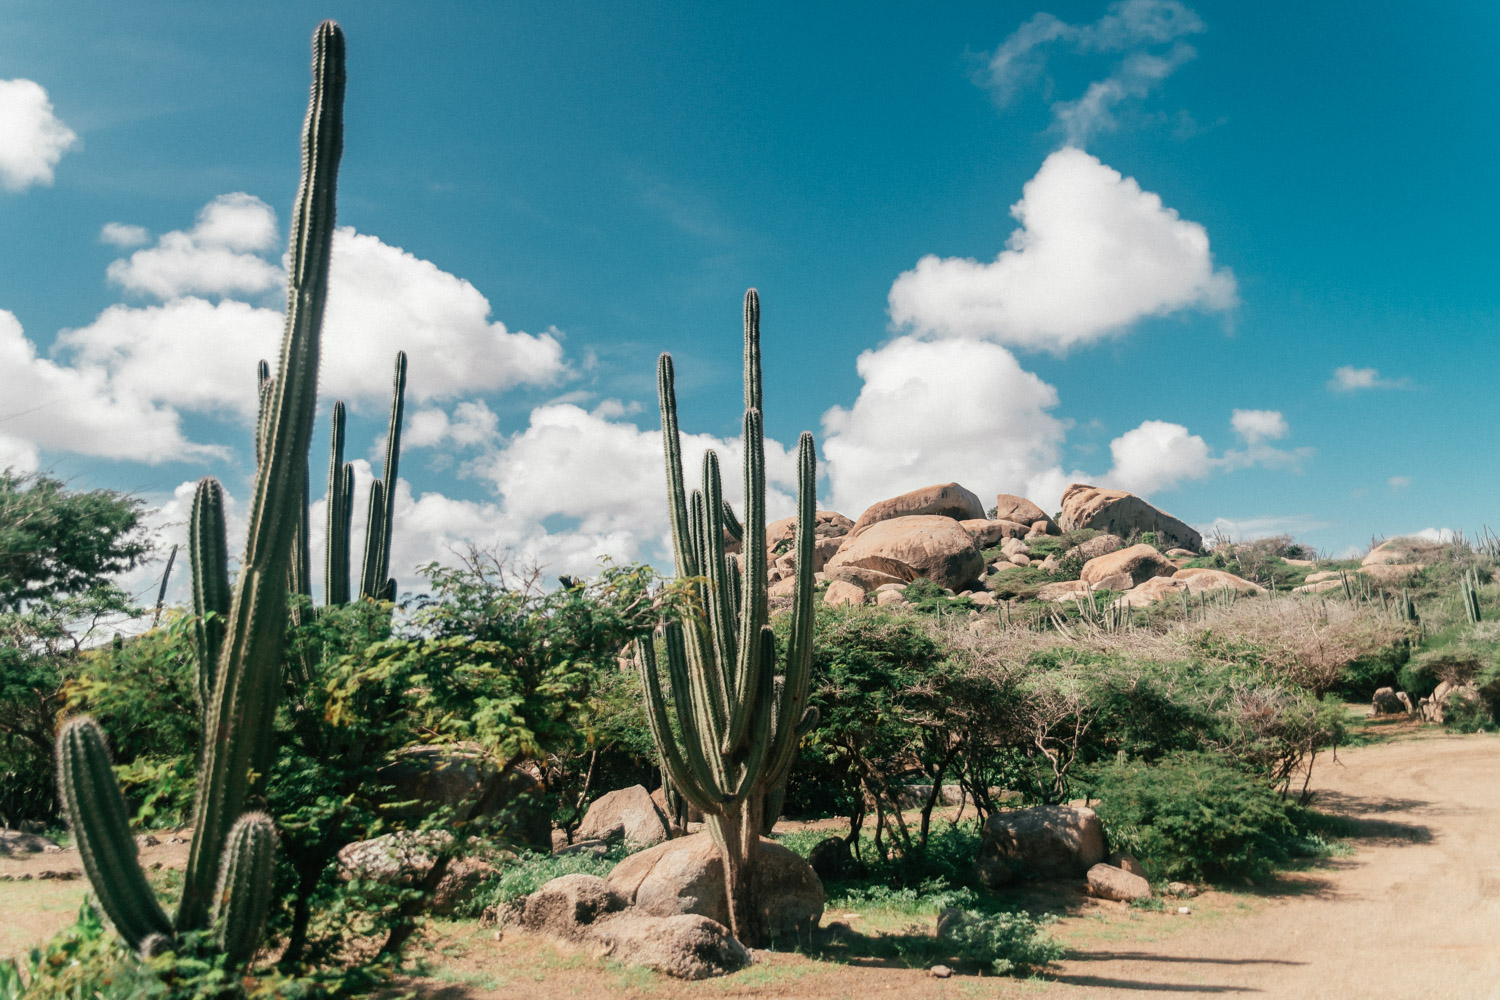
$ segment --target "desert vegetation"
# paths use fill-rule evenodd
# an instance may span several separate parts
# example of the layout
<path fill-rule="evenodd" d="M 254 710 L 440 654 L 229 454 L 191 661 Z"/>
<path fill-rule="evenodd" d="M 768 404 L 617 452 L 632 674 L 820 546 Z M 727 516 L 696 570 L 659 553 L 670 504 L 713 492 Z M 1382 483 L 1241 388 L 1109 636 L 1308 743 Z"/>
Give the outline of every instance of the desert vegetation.
<path fill-rule="evenodd" d="M 72 926 L 0 967 L 0 997 L 357 996 L 414 973 L 433 920 L 475 923 L 690 979 L 736 972 L 773 946 L 832 963 L 872 958 L 975 975 L 1038 973 L 1061 957 L 1047 885 L 1147 911 L 1210 886 L 1252 885 L 1343 849 L 1311 790 L 1314 773 L 1361 734 L 1365 714 L 1469 732 L 1495 728 L 1500 699 L 1499 550 L 1493 538 L 1381 542 L 1360 560 L 1325 560 L 1290 538 L 1215 542 L 1135 496 L 1076 483 L 1053 513 L 1006 493 L 990 509 L 956 482 L 892 497 L 851 518 L 817 509 L 814 437 L 799 440 L 796 515 L 767 523 L 758 294 L 744 298 L 744 495 L 737 509 L 724 495 L 717 455 L 705 456 L 701 489 L 686 489 L 670 356 L 657 368 L 674 572 L 605 563 L 593 578 L 556 580 L 484 548 L 424 569 L 424 592 L 398 599 L 390 562 L 408 359 L 397 356 L 384 467 L 372 490 L 359 583 L 352 581 L 353 468 L 345 459 L 343 405 L 333 407 L 322 603 L 312 596 L 308 469 L 342 127 L 343 35 L 330 21 L 317 29 L 281 362 L 260 372 L 254 498 L 245 553 L 231 574 L 221 488 L 202 480 L 191 512 L 192 607 L 138 609 L 111 580 L 149 555 L 138 502 L 108 491 L 74 491 L 52 477 L 0 474 L 0 811 L 7 855 L 51 847 L 85 876 L 91 894 Z M 186 845 L 181 864 L 143 866 L 140 845 L 166 836 Z M 885 928 L 859 932 L 832 914 L 860 909 L 891 917 Z M 143 634 L 100 642 L 102 626 L 126 618 L 151 620 Z"/>

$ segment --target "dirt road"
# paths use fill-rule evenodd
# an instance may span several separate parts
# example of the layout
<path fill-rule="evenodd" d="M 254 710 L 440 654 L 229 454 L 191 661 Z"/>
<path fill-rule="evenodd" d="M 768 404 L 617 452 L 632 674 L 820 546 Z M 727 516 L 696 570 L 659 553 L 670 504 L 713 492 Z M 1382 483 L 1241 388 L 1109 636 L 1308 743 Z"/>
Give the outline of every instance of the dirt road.
<path fill-rule="evenodd" d="M 1147 947 L 1092 949 L 1065 962 L 1050 995 L 1085 998 L 1127 997 L 1150 991 L 1190 996 L 1249 994 L 1280 998 L 1500 998 L 1500 740 L 1484 736 L 1432 736 L 1350 750 L 1340 755 L 1341 766 L 1323 767 L 1316 777 L 1320 808 L 1357 820 L 1360 830 L 1354 855 L 1296 880 L 1295 890 L 1270 898 L 1250 915 L 1180 932 Z"/>

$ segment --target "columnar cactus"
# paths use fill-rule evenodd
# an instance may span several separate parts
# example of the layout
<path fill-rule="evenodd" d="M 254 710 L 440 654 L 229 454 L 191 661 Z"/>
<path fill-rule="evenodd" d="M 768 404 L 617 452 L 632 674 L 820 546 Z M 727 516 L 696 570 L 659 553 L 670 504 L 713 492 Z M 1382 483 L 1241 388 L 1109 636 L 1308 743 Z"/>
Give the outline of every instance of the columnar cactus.
<path fill-rule="evenodd" d="M 176 920 L 168 922 L 139 867 L 119 791 L 110 771 L 102 732 L 90 718 L 72 719 L 58 740 L 60 794 L 90 880 L 107 915 L 131 947 L 153 949 L 170 934 L 211 929 L 230 960 L 243 963 L 254 951 L 266 909 L 274 831 L 265 815 L 244 811 L 256 773 L 264 773 L 272 753 L 272 727 L 279 690 L 289 588 L 297 569 L 298 532 L 305 538 L 307 455 L 315 413 L 320 333 L 327 293 L 337 169 L 342 149 L 342 114 L 345 79 L 344 38 L 337 25 L 328 20 L 314 32 L 313 87 L 303 135 L 302 179 L 291 224 L 288 307 L 278 375 L 262 379 L 262 413 L 256 432 L 258 461 L 246 550 L 236 585 L 227 601 L 221 490 L 210 479 L 199 485 L 192 524 L 195 611 L 215 613 L 201 622 L 197 639 L 204 718 L 204 741 L 195 812 L 195 831 Z"/>
<path fill-rule="evenodd" d="M 795 588 L 789 641 L 782 660 L 768 618 L 764 452 L 758 295 L 753 289 L 746 293 L 744 321 L 744 521 L 737 525 L 723 497 L 718 457 L 712 450 L 704 456 L 702 490 L 685 491 L 671 356 L 660 356 L 658 378 L 671 527 L 677 576 L 691 580 L 704 613 L 665 625 L 663 635 L 670 685 L 663 685 L 653 641 L 636 643 L 650 725 L 665 771 L 677 791 L 701 810 L 722 855 L 733 933 L 746 944 L 760 944 L 761 920 L 753 895 L 753 876 L 763 825 L 773 821 L 801 736 L 816 724 L 817 712 L 807 705 L 812 658 L 814 525 L 816 462 L 812 434 L 804 432 L 799 440 Z M 726 534 L 742 538 L 743 569 L 726 555 Z"/>

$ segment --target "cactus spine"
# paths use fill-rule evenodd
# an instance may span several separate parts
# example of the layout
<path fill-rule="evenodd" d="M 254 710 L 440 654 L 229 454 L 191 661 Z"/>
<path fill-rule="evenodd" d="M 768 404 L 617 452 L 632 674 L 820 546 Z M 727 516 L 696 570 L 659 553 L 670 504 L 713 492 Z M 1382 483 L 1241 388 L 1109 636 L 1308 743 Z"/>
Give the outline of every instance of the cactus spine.
<path fill-rule="evenodd" d="M 712 450 L 703 457 L 703 489 L 685 492 L 672 360 L 666 353 L 659 360 L 658 377 L 672 538 L 677 576 L 691 580 L 706 614 L 668 623 L 662 631 L 671 689 L 663 688 L 653 641 L 636 643 L 636 660 L 642 676 L 648 719 L 665 772 L 680 795 L 701 809 L 723 859 L 733 932 L 744 944 L 760 944 L 760 918 L 751 892 L 763 823 L 773 822 L 801 735 L 816 724 L 817 712 L 807 706 L 812 657 L 813 592 L 812 557 L 814 538 L 816 461 L 812 434 L 804 432 L 799 440 L 795 586 L 790 637 L 782 662 L 767 617 L 765 478 L 758 295 L 753 289 L 746 293 L 744 319 L 744 520 L 736 525 L 723 497 L 718 457 Z M 742 537 L 743 572 L 726 556 L 725 537 L 734 532 Z"/>
<path fill-rule="evenodd" d="M 255 775 L 264 771 L 271 754 L 272 726 L 280 684 L 288 592 L 297 564 L 298 533 L 305 539 L 307 455 L 315 412 L 320 332 L 326 298 L 338 162 L 342 151 L 342 110 L 345 81 L 344 37 L 336 24 L 327 20 L 313 34 L 313 86 L 303 137 L 302 178 L 292 220 L 287 318 L 277 377 L 261 370 L 261 414 L 256 431 L 257 466 L 246 550 L 219 634 L 205 626 L 199 636 L 201 689 L 210 692 L 204 706 L 204 741 L 195 812 L 195 832 L 175 922 L 168 923 L 138 865 L 121 795 L 110 771 L 102 734 L 89 718 L 69 721 L 58 744 L 60 783 L 65 809 L 91 882 L 105 910 L 127 941 L 138 948 L 177 932 L 206 930 L 217 917 L 219 942 L 239 961 L 252 954 L 263 917 L 273 837 L 268 818 L 243 812 Z M 195 604 L 200 612 L 220 609 L 227 583 L 222 555 L 222 494 L 208 479 L 199 488 L 193 519 Z M 257 877 L 261 886 L 245 888 Z"/>

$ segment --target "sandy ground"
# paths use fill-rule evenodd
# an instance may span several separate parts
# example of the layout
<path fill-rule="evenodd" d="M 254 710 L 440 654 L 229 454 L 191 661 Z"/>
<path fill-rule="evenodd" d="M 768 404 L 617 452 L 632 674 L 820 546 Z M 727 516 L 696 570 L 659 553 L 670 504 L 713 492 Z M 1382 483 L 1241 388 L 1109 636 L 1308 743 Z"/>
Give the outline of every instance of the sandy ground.
<path fill-rule="evenodd" d="M 1192 915 L 1144 912 L 1084 897 L 1075 888 L 1060 893 L 1054 904 L 1068 914 L 1055 930 L 1071 954 L 1041 979 L 1025 980 L 964 975 L 942 980 L 873 959 L 833 963 L 786 953 L 763 953 L 754 967 L 725 979 L 686 983 L 564 952 L 528 936 L 508 935 L 500 941 L 472 923 L 435 924 L 427 953 L 430 974 L 402 984 L 426 999 L 477 1000 L 547 996 L 602 998 L 776 997 L 815 1000 L 984 997 L 1121 998 L 1156 992 L 1190 997 L 1247 994 L 1273 998 L 1500 998 L 1500 738 L 1423 735 L 1342 752 L 1338 765 L 1321 765 L 1316 780 L 1320 807 L 1355 820 L 1354 854 L 1281 879 L 1267 890 L 1209 893 L 1187 902 Z M 81 901 L 86 882 L 33 879 L 0 883 L 0 956 L 14 954 L 68 923 Z M 0 874 L 77 867 L 76 855 L 66 852 L 21 861 L 0 859 Z M 181 845 L 165 844 L 142 852 L 148 862 L 180 863 Z M 844 919 L 862 931 L 858 915 L 830 913 L 828 919 Z"/>

